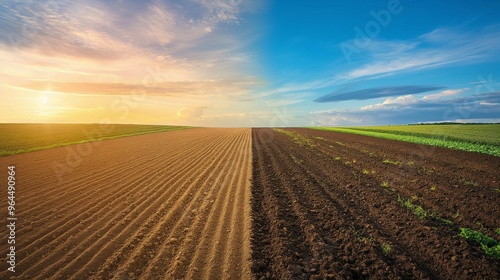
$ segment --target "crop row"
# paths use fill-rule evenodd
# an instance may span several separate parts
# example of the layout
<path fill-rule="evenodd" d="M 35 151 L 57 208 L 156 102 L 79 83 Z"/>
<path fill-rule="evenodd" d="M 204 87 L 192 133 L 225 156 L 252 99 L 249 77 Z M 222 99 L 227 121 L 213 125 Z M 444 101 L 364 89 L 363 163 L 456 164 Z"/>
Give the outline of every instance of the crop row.
<path fill-rule="evenodd" d="M 480 246 L 486 254 L 493 257 L 500 258 L 500 242 L 480 231 L 465 227 L 458 227 L 452 220 L 441 217 L 439 213 L 425 208 L 421 205 L 417 204 L 418 197 L 414 196 L 410 198 L 405 198 L 398 194 L 397 199 L 398 203 L 403 207 L 409 210 L 422 220 L 427 220 L 436 222 L 442 226 L 446 227 L 453 232 L 460 232 L 457 236 L 462 237 L 471 242 Z M 302 146 L 306 143 L 310 147 L 316 147 L 318 143 L 315 143 L 314 140 L 318 140 L 322 142 L 329 142 L 329 140 L 322 137 L 317 137 L 309 138 L 295 131 L 280 129 L 273 129 L 276 131 L 284 134 L 290 137 L 293 142 Z M 344 158 L 330 154 L 324 154 L 331 157 L 337 161 L 342 161 L 345 165 L 356 169 L 353 165 L 358 163 L 357 159 L 347 160 Z M 404 167 L 402 162 L 387 159 L 383 159 L 382 163 L 388 165 L 393 165 L 398 167 L 398 169 Z M 378 185 L 392 192 L 397 192 L 395 188 L 390 188 L 390 184 L 386 181 L 381 181 Z M 361 172 L 363 175 L 370 176 L 376 173 L 376 171 L 365 167 Z M 479 185 L 472 181 L 463 180 L 463 184 L 467 186 L 477 187 Z M 427 175 L 434 172 L 432 169 L 428 169 L 421 167 Z M 335 144 L 346 147 L 349 145 L 333 140 Z M 385 253 L 390 252 L 390 246 L 381 249 Z M 409 167 L 413 167 L 414 162 L 409 162 L 404 164 Z M 436 191 L 436 185 L 432 185 L 430 191 Z M 500 227 L 495 232 L 500 235 Z M 375 156 L 371 152 L 370 157 Z M 334 148 L 330 144 L 329 148 Z"/>
<path fill-rule="evenodd" d="M 460 150 L 472 152 L 477 152 L 496 156 L 500 156 L 500 144 L 491 144 L 493 140 L 486 142 L 479 140 L 485 138 L 478 134 L 478 140 L 470 139 L 461 139 L 457 137 L 444 134 L 438 134 L 404 131 L 380 129 L 354 128 L 324 127 L 316 127 L 313 129 L 332 131 L 362 135 L 387 139 L 414 143 Z M 498 136 L 492 131 L 486 131 L 482 134 L 491 134 L 488 139 L 494 139 L 497 141 Z"/>

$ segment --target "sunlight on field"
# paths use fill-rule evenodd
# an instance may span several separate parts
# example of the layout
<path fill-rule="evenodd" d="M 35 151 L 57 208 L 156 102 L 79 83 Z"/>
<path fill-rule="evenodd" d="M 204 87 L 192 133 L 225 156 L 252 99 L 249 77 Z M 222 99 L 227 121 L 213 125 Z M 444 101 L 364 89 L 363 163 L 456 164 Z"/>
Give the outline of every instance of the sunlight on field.
<path fill-rule="evenodd" d="M 150 133 L 184 129 L 189 128 L 184 126 L 166 126 L 144 125 L 123 125 L 115 124 L 111 125 L 105 124 L 0 124 L 0 129 L 3 133 L 0 136 L 0 156 L 12 155 L 55 147 L 100 140 Z"/>

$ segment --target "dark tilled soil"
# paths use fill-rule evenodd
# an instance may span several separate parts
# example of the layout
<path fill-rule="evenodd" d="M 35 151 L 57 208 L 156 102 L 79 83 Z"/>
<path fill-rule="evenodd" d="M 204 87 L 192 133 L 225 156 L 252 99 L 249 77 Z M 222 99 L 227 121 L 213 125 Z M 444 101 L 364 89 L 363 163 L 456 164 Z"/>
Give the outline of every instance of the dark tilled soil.
<path fill-rule="evenodd" d="M 495 231 L 500 225 L 500 158 L 486 155 L 451 150 L 356 135 L 305 129 L 253 129 L 253 195 L 252 270 L 258 279 L 500 279 L 500 260 L 486 255 L 481 247 L 458 236 L 460 227 L 467 227 L 487 234 L 499 241 L 500 237 Z M 420 218 L 398 202 L 398 197 L 409 200 L 435 216 Z"/>

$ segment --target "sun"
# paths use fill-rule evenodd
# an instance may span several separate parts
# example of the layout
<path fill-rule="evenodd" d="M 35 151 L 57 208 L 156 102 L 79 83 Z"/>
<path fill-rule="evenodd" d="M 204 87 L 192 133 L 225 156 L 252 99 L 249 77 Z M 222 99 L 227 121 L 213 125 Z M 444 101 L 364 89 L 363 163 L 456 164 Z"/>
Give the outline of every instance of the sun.
<path fill-rule="evenodd" d="M 46 90 L 48 91 L 42 91 L 39 96 L 36 100 L 38 109 L 38 115 L 41 117 L 52 117 L 54 114 L 54 109 L 53 105 L 56 100 L 54 95 L 53 92 Z"/>
<path fill-rule="evenodd" d="M 49 103 L 50 99 L 51 92 L 47 91 L 45 91 L 41 97 L 41 104 L 46 105 Z"/>

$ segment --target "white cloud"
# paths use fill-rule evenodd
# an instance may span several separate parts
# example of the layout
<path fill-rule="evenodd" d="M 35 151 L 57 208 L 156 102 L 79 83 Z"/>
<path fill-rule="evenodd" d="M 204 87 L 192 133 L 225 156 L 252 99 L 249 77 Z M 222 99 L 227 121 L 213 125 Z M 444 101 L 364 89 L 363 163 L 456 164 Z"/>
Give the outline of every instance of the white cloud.
<path fill-rule="evenodd" d="M 384 102 L 361 107 L 358 109 L 334 109 L 311 112 L 307 117 L 311 120 L 312 125 L 361 125 L 405 124 L 423 122 L 436 122 L 465 120 L 471 122 L 475 120 L 479 122 L 491 122 L 498 119 L 498 108 L 500 105 L 500 92 L 489 92 L 491 93 L 478 94 L 474 95 L 474 99 L 469 96 L 462 96 L 452 95 L 450 98 L 441 100 L 420 100 L 411 95 L 403 96 L 400 98 L 388 98 Z"/>
<path fill-rule="evenodd" d="M 435 94 L 426 95 L 421 99 L 425 101 L 428 100 L 436 100 L 440 99 L 444 97 L 448 97 L 460 94 L 470 89 L 468 88 L 464 88 L 460 89 L 457 89 L 445 90 Z"/>
<path fill-rule="evenodd" d="M 390 97 L 385 100 L 381 103 L 374 104 L 363 106 L 359 109 L 362 110 L 369 111 L 394 109 L 393 110 L 410 105 L 415 104 L 421 101 L 423 102 L 430 101 L 436 101 L 441 99 L 445 97 L 452 97 L 460 94 L 468 90 L 468 88 L 464 88 L 460 89 L 456 89 L 444 90 L 438 93 L 426 95 L 419 99 L 411 94 L 402 96 L 395 97 L 397 98 Z"/>
<path fill-rule="evenodd" d="M 410 93 L 409 95 L 399 96 L 395 98 L 391 98 L 391 97 L 387 99 L 382 103 L 385 105 L 391 104 L 398 105 L 407 105 L 415 103 L 419 100 L 412 95 Z"/>
<path fill-rule="evenodd" d="M 410 95 L 399 96 L 395 98 L 390 97 L 381 103 L 374 104 L 361 107 L 360 110 L 367 110 L 365 111 L 371 110 L 392 109 L 397 109 L 401 107 L 416 103 L 419 102 L 417 98 L 410 94 Z"/>
<path fill-rule="evenodd" d="M 500 103 L 496 103 L 484 102 L 483 101 L 479 102 L 480 105 L 485 106 L 500 106 Z"/>

